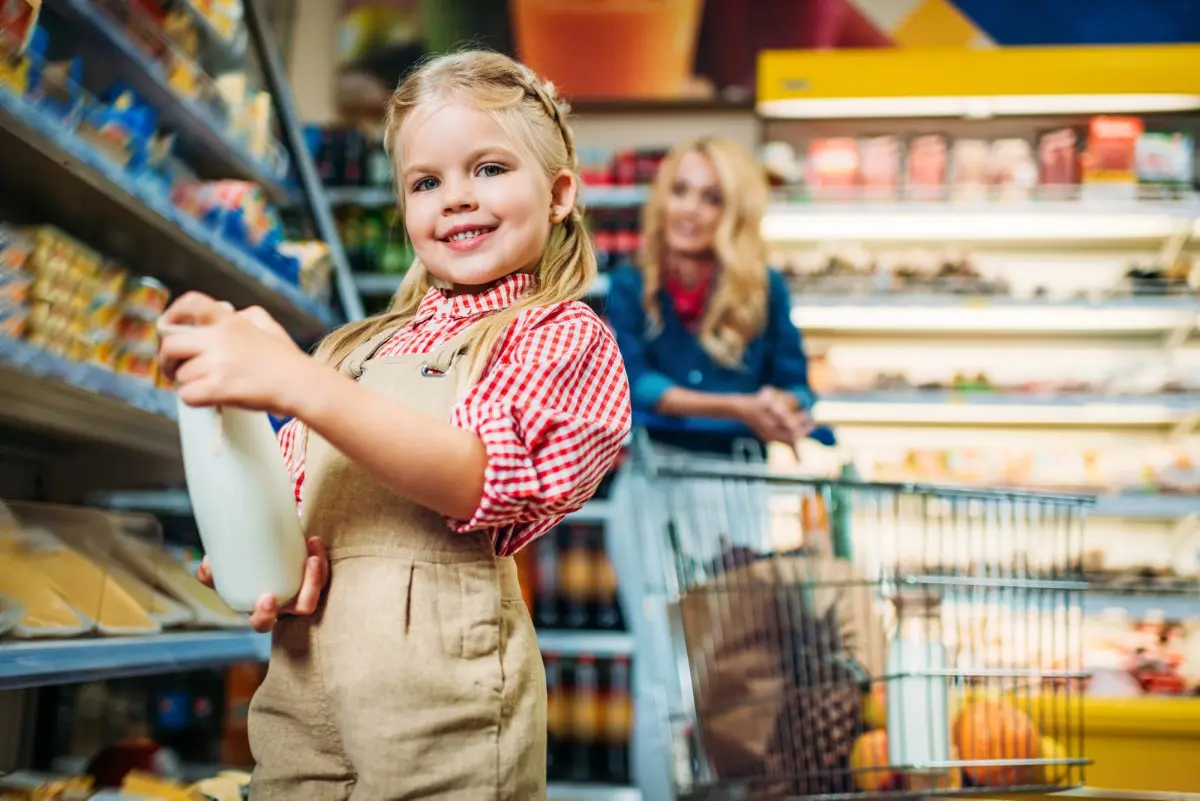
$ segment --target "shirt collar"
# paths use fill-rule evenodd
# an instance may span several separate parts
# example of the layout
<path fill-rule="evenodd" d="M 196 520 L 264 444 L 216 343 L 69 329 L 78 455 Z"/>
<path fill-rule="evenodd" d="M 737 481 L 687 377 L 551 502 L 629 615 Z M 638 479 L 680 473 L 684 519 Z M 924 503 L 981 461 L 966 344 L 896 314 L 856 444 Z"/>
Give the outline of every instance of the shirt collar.
<path fill-rule="evenodd" d="M 417 312 L 417 319 L 424 319 L 435 316 L 441 316 L 453 318 L 465 318 L 499 310 L 509 307 L 536 282 L 535 276 L 524 273 L 514 273 L 501 279 L 480 293 L 462 293 L 455 295 L 449 295 L 447 290 L 435 287 L 430 289 L 423 298 Z"/>

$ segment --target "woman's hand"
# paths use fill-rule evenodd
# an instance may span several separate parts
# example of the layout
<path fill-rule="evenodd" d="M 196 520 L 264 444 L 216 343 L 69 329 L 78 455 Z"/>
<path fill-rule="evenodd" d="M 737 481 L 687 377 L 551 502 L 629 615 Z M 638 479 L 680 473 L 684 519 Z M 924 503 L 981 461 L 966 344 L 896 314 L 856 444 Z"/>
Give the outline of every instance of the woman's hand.
<path fill-rule="evenodd" d="M 763 442 L 779 442 L 793 446 L 812 429 L 812 423 L 808 415 L 801 409 L 798 399 L 792 394 L 768 385 L 753 395 L 744 396 L 739 405 L 739 418 L 754 431 Z"/>
<path fill-rule="evenodd" d="M 166 310 L 160 321 L 160 360 L 165 376 L 174 381 L 180 398 L 191 406 L 226 405 L 273 413 L 282 416 L 294 416 L 296 406 L 318 367 L 291 339 L 283 328 L 264 309 L 253 307 L 236 313 L 231 305 L 194 292 L 182 296 Z"/>
<path fill-rule="evenodd" d="M 323 542 L 318 537 L 308 538 L 306 545 L 308 551 L 301 586 L 295 599 L 282 608 L 278 607 L 277 599 L 266 593 L 258 601 L 250 617 L 251 626 L 257 631 L 263 633 L 271 631 L 281 616 L 289 615 L 306 616 L 315 612 L 329 580 L 329 563 Z M 205 556 L 197 572 L 197 579 L 206 586 L 213 588 L 214 584 L 208 557 Z"/>

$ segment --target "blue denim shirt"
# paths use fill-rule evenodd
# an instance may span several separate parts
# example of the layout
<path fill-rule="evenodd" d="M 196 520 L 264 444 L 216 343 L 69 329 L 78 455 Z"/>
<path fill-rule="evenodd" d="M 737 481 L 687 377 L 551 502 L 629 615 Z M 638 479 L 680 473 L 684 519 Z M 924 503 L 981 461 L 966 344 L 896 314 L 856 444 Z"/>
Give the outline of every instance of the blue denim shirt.
<path fill-rule="evenodd" d="M 665 291 L 658 292 L 663 325 L 661 332 L 652 337 L 647 333 L 647 321 L 643 303 L 643 281 L 640 271 L 628 265 L 613 271 L 605 311 L 616 338 L 628 373 L 634 413 L 653 413 L 662 396 L 672 387 L 683 387 L 703 392 L 752 394 L 768 384 L 794 393 L 806 410 L 816 401 L 808 383 L 807 364 L 800 333 L 791 320 L 791 305 L 785 280 L 780 273 L 770 269 L 767 320 L 763 332 L 746 347 L 741 368 L 734 369 L 718 364 L 702 347 L 697 337 L 684 326 Z M 653 438 L 692 450 L 728 453 L 736 436 L 694 432 L 652 432 Z"/>

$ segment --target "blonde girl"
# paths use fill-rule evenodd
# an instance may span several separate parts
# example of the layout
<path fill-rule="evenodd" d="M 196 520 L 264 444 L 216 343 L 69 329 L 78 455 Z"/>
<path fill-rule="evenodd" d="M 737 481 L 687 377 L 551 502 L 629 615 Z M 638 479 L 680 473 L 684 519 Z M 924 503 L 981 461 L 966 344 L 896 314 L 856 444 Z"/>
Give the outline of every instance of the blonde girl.
<path fill-rule="evenodd" d="M 437 57 L 406 79 L 388 103 L 387 130 L 407 232 L 419 259 L 388 312 L 333 332 L 309 359 L 261 309 L 240 312 L 196 293 L 182 298 L 165 313 L 166 322 L 195 327 L 163 337 L 162 359 L 185 403 L 232 405 L 294 417 L 280 433 L 311 548 L 306 580 L 296 600 L 263 598 L 252 619 L 258 629 L 274 628 L 269 671 L 250 708 L 250 736 L 256 763 L 251 797 L 265 801 L 432 799 L 462 801 L 545 797 L 545 679 L 535 633 L 521 598 L 512 556 L 589 498 L 612 463 L 629 428 L 628 386 L 615 340 L 580 298 L 594 278 L 595 260 L 577 202 L 576 156 L 563 102 L 528 69 L 500 54 L 473 52 Z"/>

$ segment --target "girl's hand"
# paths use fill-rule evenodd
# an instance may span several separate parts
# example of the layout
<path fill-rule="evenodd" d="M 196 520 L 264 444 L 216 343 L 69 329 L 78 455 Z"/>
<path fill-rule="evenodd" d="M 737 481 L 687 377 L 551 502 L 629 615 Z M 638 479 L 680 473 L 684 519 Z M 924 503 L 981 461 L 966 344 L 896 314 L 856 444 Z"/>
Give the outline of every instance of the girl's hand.
<path fill-rule="evenodd" d="M 225 405 L 273 413 L 282 416 L 294 416 L 296 405 L 309 383 L 316 364 L 296 346 L 283 328 L 265 311 L 256 307 L 237 312 L 229 305 L 199 293 L 187 293 L 169 307 L 160 321 L 160 359 L 165 376 L 175 382 L 179 396 L 185 403 L 194 406 Z"/>
<path fill-rule="evenodd" d="M 251 626 L 260 633 L 270 632 L 281 616 L 290 615 L 307 616 L 315 612 L 329 580 L 329 563 L 323 542 L 318 538 L 308 538 L 306 545 L 308 553 L 300 589 L 295 599 L 282 608 L 278 608 L 277 598 L 265 593 L 258 601 L 250 617 Z M 197 577 L 201 583 L 210 588 L 214 586 L 209 560 L 206 555 L 197 571 Z"/>

